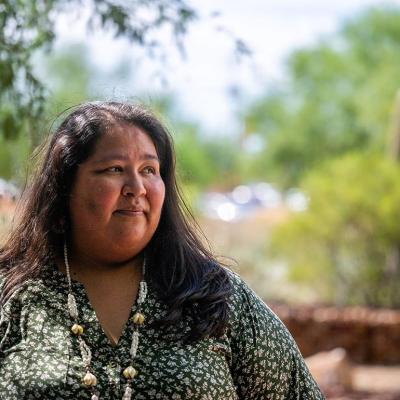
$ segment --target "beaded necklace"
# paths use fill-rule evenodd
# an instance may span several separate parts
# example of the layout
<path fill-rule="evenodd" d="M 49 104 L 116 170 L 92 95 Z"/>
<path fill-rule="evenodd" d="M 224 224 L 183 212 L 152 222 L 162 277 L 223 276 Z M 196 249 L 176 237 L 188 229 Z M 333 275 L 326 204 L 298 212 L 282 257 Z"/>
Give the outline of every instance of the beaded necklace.
<path fill-rule="evenodd" d="M 72 291 L 72 287 L 69 263 L 68 261 L 67 246 L 65 241 L 64 246 L 64 260 L 68 282 L 68 310 L 73 322 L 71 329 L 72 332 L 77 338 L 85 370 L 85 374 L 82 378 L 82 383 L 92 392 L 91 400 L 99 400 L 95 387 L 97 383 L 97 378 L 91 371 L 91 364 L 92 354 L 90 349 L 82 336 L 84 331 L 83 327 L 79 322 L 79 315 L 76 300 Z M 131 320 L 133 324 L 132 340 L 130 350 L 130 364 L 123 370 L 122 374 L 127 380 L 122 400 L 130 400 L 132 395 L 132 382 L 138 372 L 133 366 L 137 353 L 139 342 L 139 328 L 144 322 L 145 318 L 141 311 L 142 307 L 147 295 L 147 284 L 144 279 L 145 273 L 145 258 L 142 267 L 142 279 L 139 285 L 139 291 L 137 299 L 137 310 Z"/>

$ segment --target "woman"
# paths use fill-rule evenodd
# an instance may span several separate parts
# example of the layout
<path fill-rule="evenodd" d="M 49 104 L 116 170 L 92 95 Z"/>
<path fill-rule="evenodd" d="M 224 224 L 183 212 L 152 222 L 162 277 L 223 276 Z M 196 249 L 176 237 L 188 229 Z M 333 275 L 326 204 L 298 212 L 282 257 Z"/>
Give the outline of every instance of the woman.
<path fill-rule="evenodd" d="M 218 399 L 323 399 L 322 395 L 309 373 L 292 338 L 279 320 L 238 276 L 219 265 L 201 243 L 188 219 L 176 185 L 173 148 L 168 134 L 157 118 L 141 107 L 113 102 L 84 104 L 76 108 L 61 124 L 52 137 L 42 164 L 25 195 L 21 217 L 0 254 L 1 300 L 0 345 L 0 399 L 7 399 Z"/>

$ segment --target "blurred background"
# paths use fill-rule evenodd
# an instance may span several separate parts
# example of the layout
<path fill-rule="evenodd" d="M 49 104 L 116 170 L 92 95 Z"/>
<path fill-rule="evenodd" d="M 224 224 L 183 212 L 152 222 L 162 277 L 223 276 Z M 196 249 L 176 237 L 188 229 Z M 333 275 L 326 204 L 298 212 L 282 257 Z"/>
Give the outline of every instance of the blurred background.
<path fill-rule="evenodd" d="M 186 197 L 214 253 L 238 272 L 284 321 L 296 339 L 312 371 L 329 399 L 400 399 L 400 1 L 340 0 L 330 3 L 313 0 L 221 0 L 216 2 L 209 0 L 96 0 L 1 0 L 0 13 L 0 244 L 11 227 L 16 202 L 30 172 L 32 151 L 47 137 L 66 109 L 83 101 L 104 99 L 142 102 L 154 109 L 167 124 L 175 141 L 179 177 Z"/>

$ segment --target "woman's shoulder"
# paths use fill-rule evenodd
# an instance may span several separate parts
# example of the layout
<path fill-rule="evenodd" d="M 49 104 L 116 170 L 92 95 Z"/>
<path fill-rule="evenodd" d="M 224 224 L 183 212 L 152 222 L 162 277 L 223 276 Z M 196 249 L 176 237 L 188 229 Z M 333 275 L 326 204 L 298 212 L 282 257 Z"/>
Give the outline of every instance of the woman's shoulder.
<path fill-rule="evenodd" d="M 34 303 L 37 299 L 37 293 L 43 293 L 43 281 L 39 278 L 30 278 L 25 281 L 14 288 L 11 293 L 7 294 L 5 299 L 1 305 L 1 308 L 3 312 L 11 309 L 17 306 L 21 307 L 25 304 L 30 303 Z M 7 278 L 4 272 L 0 270 L 0 297 L 3 298 L 3 294 L 5 287 L 7 284 Z"/>
<path fill-rule="evenodd" d="M 265 384 L 267 381 L 269 386 L 268 393 L 275 392 L 281 398 L 302 398 L 323 399 L 323 396 L 312 378 L 292 336 L 280 319 L 237 273 L 228 271 L 229 278 L 232 286 L 232 293 L 230 305 L 231 309 L 231 322 L 229 335 L 233 358 L 233 374 L 237 377 L 238 389 L 244 398 L 265 398 L 267 391 Z"/>
<path fill-rule="evenodd" d="M 293 340 L 287 329 L 280 319 L 271 309 L 247 283 L 240 275 L 233 271 L 227 270 L 231 285 L 232 290 L 229 304 L 231 313 L 231 324 L 233 331 L 233 335 L 242 335 L 244 331 L 252 331 L 272 337 L 278 337 L 290 347 L 293 345 Z"/>
<path fill-rule="evenodd" d="M 254 291 L 249 286 L 243 278 L 236 272 L 231 269 L 225 268 L 225 270 L 229 280 L 231 288 L 231 293 L 230 302 L 232 305 L 239 306 L 249 302 L 249 300 L 254 298 L 258 301 L 262 301 Z"/>
<path fill-rule="evenodd" d="M 235 306 L 235 309 L 250 306 L 254 307 L 261 306 L 272 313 L 272 312 L 266 304 L 238 273 L 226 268 L 226 272 L 231 285 L 231 296 L 230 301 L 232 306 Z"/>

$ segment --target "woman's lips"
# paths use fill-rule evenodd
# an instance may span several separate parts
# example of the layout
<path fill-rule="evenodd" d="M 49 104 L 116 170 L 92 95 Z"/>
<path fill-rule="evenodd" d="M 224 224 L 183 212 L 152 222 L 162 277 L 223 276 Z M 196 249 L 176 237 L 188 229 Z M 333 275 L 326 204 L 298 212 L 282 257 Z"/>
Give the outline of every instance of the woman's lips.
<path fill-rule="evenodd" d="M 144 215 L 144 214 L 143 210 L 116 210 L 115 213 L 126 216 L 133 217 Z"/>

